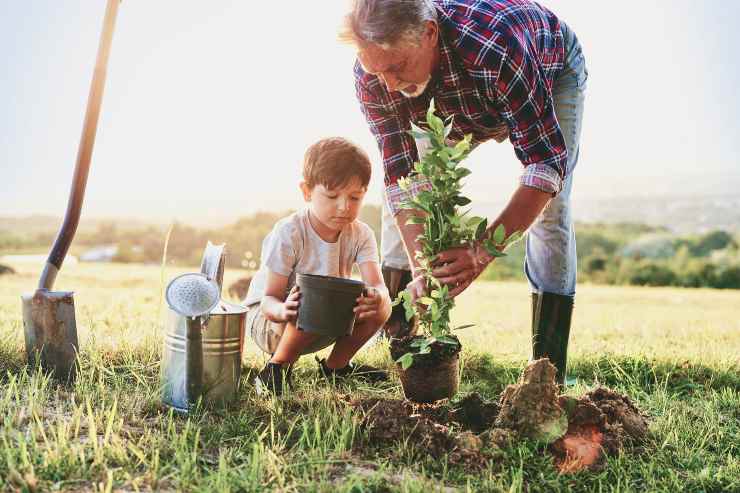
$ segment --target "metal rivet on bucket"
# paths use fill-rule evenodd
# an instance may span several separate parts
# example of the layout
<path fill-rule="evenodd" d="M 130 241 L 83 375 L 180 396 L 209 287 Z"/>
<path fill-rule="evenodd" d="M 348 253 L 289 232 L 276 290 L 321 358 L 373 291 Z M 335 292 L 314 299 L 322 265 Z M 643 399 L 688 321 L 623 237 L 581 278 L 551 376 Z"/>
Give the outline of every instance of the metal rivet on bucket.
<path fill-rule="evenodd" d="M 190 317 L 194 317 L 208 314 L 212 309 L 216 307 L 220 299 L 220 291 L 218 285 L 213 281 L 208 279 L 204 274 L 196 273 L 187 273 L 174 278 L 168 285 L 166 291 L 166 299 L 170 307 L 179 314 Z"/>

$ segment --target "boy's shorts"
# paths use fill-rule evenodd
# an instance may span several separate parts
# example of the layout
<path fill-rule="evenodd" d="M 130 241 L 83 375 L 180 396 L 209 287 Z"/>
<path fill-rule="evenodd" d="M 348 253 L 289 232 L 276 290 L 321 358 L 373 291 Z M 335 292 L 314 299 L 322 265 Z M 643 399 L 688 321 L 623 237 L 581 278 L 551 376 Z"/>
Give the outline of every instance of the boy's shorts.
<path fill-rule="evenodd" d="M 250 335 L 255 344 L 265 353 L 272 354 L 276 351 L 286 325 L 286 323 L 274 322 L 267 319 L 261 311 L 259 303 L 249 306 L 246 319 L 246 330 Z M 319 335 L 317 339 L 307 346 L 301 353 L 302 355 L 316 352 L 329 346 L 336 342 L 337 337 L 333 336 Z"/>

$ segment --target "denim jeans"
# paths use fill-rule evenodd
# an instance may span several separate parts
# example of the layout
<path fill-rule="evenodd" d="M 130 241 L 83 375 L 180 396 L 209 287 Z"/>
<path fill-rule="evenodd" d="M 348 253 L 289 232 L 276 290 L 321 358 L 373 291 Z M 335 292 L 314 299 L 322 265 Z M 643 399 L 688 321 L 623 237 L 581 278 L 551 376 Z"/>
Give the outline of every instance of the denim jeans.
<path fill-rule="evenodd" d="M 526 253 L 524 270 L 533 292 L 547 292 L 571 296 L 575 296 L 576 276 L 576 243 L 571 210 L 570 194 L 572 188 L 573 174 L 578 158 L 586 86 L 588 75 L 582 50 L 576 36 L 565 24 L 561 22 L 566 56 L 564 68 L 553 85 L 553 97 L 557 119 L 566 144 L 568 155 L 567 172 L 561 192 L 551 200 L 529 229 L 526 238 Z M 381 238 L 381 252 L 384 265 L 399 269 L 409 269 L 409 261 L 394 219 L 384 202 Z M 427 143 L 417 141 L 419 155 L 423 154 Z"/>

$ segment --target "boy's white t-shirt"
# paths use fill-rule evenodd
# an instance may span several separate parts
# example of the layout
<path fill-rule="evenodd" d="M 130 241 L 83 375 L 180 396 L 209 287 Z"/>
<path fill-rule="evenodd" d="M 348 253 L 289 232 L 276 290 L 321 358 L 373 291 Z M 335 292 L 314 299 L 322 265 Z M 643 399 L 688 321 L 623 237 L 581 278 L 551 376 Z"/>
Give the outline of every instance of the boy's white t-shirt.
<path fill-rule="evenodd" d="M 294 286 L 297 273 L 350 278 L 353 265 L 371 261 L 378 263 L 378 253 L 374 233 L 368 225 L 356 219 L 343 228 L 337 241 L 333 243 L 326 242 L 315 231 L 309 222 L 308 209 L 304 209 L 279 220 L 263 241 L 262 247 L 260 268 L 253 278 L 244 302 L 248 306 L 260 302 L 264 296 L 268 269 L 272 272 L 289 277 L 287 291 Z"/>

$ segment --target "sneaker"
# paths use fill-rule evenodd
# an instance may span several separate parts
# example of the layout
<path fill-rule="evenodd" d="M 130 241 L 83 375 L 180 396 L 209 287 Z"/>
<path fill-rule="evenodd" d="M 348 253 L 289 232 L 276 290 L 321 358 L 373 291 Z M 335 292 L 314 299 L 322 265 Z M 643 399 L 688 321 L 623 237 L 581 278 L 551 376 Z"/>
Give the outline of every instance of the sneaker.
<path fill-rule="evenodd" d="M 292 364 L 285 370 L 280 363 L 268 362 L 264 368 L 258 374 L 253 381 L 258 395 L 274 394 L 276 396 L 282 395 L 285 385 L 292 388 Z"/>
<path fill-rule="evenodd" d="M 349 378 L 356 378 L 367 382 L 374 383 L 380 382 L 388 380 L 388 376 L 385 371 L 369 365 L 361 365 L 350 363 L 343 368 L 333 369 L 326 367 L 326 359 L 320 359 L 316 356 L 316 360 L 319 365 L 320 373 L 331 383 L 336 380 L 345 380 Z"/>

